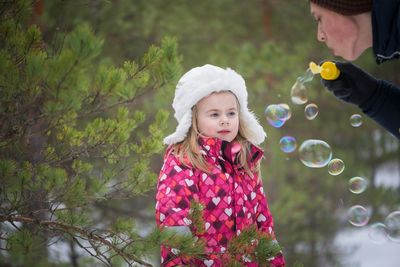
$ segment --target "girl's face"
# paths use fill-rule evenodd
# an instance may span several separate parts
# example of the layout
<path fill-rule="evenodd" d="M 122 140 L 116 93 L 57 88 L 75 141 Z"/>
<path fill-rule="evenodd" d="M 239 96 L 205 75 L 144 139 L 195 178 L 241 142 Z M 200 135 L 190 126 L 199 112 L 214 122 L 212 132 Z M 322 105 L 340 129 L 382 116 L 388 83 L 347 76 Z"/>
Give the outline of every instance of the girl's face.
<path fill-rule="evenodd" d="M 200 134 L 209 137 L 216 137 L 225 141 L 231 142 L 237 136 L 239 129 L 239 106 L 236 98 L 234 94 L 228 91 L 223 91 L 225 92 L 214 93 L 201 99 L 196 105 L 197 113 L 197 127 Z"/>
<path fill-rule="evenodd" d="M 320 42 L 325 42 L 326 46 L 330 49 L 333 55 L 342 57 L 347 60 L 354 60 L 359 57 L 362 52 L 357 46 L 359 35 L 359 28 L 356 23 L 354 17 L 350 16 L 345 16 L 319 6 L 313 3 L 310 3 L 310 7 L 311 13 L 317 22 L 318 23 L 317 38 Z"/>

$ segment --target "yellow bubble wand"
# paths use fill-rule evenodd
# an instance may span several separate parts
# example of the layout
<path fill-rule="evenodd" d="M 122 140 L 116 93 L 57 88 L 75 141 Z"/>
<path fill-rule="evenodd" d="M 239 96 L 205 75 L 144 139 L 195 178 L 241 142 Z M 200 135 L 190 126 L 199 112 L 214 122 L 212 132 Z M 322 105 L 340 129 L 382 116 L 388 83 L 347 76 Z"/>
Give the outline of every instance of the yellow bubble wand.
<path fill-rule="evenodd" d="M 338 78 L 340 74 L 340 70 L 336 67 L 335 63 L 334 63 L 330 61 L 326 61 L 321 65 L 317 65 L 316 63 L 312 62 L 310 62 L 309 67 L 311 71 L 314 75 L 316 74 L 320 74 L 323 79 L 328 80 L 334 80 Z"/>

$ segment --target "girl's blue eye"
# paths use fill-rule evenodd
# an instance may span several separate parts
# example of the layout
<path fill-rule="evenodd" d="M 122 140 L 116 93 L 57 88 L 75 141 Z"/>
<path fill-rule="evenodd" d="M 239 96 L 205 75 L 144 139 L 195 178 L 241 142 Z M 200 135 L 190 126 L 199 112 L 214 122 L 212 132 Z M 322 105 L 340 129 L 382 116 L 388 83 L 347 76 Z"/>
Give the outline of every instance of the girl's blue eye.
<path fill-rule="evenodd" d="M 218 113 L 213 113 L 209 115 L 212 117 L 218 117 Z"/>
<path fill-rule="evenodd" d="M 231 117 L 235 116 L 236 114 L 236 112 L 232 112 L 234 111 L 228 113 L 230 114 L 227 114 Z"/>

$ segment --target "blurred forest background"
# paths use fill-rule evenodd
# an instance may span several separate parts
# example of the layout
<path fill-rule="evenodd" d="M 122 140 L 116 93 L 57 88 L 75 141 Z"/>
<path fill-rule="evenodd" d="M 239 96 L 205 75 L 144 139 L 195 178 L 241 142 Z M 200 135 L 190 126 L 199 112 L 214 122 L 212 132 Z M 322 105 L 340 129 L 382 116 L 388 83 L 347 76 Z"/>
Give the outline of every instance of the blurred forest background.
<path fill-rule="evenodd" d="M 162 138 L 173 131 L 176 125 L 171 105 L 177 80 L 188 69 L 208 63 L 234 69 L 245 77 L 249 93 L 249 104 L 265 128 L 268 137 L 262 148 L 267 152 L 262 167 L 265 190 L 275 221 L 275 231 L 289 266 L 350 266 L 352 250 L 335 244 L 334 239 L 344 229 L 353 228 L 345 218 L 348 207 L 358 204 L 368 207 L 372 212 L 370 223 L 382 221 L 392 211 L 400 209 L 400 143 L 365 116 L 359 128 L 350 126 L 349 117 L 359 110 L 336 99 L 320 85 L 319 78 L 306 84 L 310 101 L 318 105 L 320 114 L 312 121 L 304 117 L 304 105 L 294 105 L 290 99 L 290 90 L 297 77 L 304 74 L 310 61 L 333 59 L 326 47 L 316 40 L 316 24 L 309 13 L 308 1 L 302 0 L 217 0 L 213 1 L 163 0 L 87 0 L 77 1 L 55 0 L 19 1 L 0 1 L 1 30 L 0 51 L 0 167 L 1 205 L 0 266 L 123 266 L 129 264 L 140 266 L 159 266 L 157 242 L 164 237 L 159 233 L 153 234 L 156 177 L 161 166 L 164 149 Z M 334 158 L 341 158 L 347 167 L 339 176 L 331 176 L 326 168 L 310 169 L 299 161 L 297 152 L 286 154 L 279 147 L 280 138 L 286 135 L 295 136 L 299 146 L 305 139 L 321 139 L 330 144 Z M 389 62 L 377 67 L 370 50 L 355 62 L 376 76 L 400 84 L 400 62 Z M 292 118 L 281 128 L 275 128 L 268 124 L 264 116 L 266 105 L 286 102 L 292 110 Z M 360 195 L 349 193 L 348 180 L 355 175 L 369 179 L 369 188 Z M 378 169 L 392 165 L 398 172 L 389 172 L 389 178 L 397 187 L 376 182 Z"/>

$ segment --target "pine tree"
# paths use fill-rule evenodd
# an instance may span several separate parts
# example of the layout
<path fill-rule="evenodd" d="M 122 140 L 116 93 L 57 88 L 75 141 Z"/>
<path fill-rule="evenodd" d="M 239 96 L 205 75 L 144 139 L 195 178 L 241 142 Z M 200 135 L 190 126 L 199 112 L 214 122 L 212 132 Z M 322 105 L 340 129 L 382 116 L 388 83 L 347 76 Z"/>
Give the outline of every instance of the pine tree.
<path fill-rule="evenodd" d="M 149 168 L 150 158 L 163 149 L 162 142 L 168 114 L 165 110 L 159 110 L 153 118 L 148 118 L 140 106 L 141 97 L 155 90 L 170 90 L 180 73 L 181 59 L 178 54 L 176 40 L 165 37 L 159 46 L 151 46 L 140 61 L 126 61 L 122 66 L 118 67 L 101 58 L 103 40 L 95 36 L 88 25 L 82 24 L 62 37 L 63 42 L 56 46 L 43 41 L 40 29 L 35 25 L 28 25 L 33 1 L 1 1 L 0 43 L 0 209 L 1 249 L 7 252 L 0 255 L 0 262 L 11 263 L 15 266 L 45 266 L 49 264 L 47 247 L 62 240 L 73 243 L 107 266 L 115 266 L 122 263 L 152 266 L 142 258 L 150 254 L 168 234 L 164 234 L 157 230 L 150 237 L 144 238 L 137 232 L 132 219 L 119 218 L 109 222 L 96 218 L 96 205 L 117 198 L 126 198 L 145 193 L 155 186 L 156 176 Z"/>

